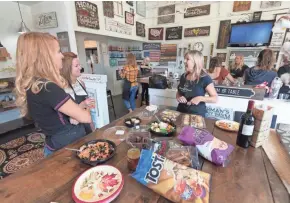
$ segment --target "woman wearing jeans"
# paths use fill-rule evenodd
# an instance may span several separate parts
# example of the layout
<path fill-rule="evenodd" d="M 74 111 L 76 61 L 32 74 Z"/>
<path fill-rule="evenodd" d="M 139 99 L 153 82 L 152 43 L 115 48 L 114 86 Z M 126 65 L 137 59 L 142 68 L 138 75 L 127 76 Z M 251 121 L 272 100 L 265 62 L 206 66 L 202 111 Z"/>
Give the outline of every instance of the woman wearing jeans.
<path fill-rule="evenodd" d="M 138 69 L 136 61 L 136 57 L 131 53 L 127 55 L 127 62 L 123 69 L 119 71 L 120 77 L 124 79 L 124 81 L 122 97 L 124 101 L 125 105 L 129 112 L 132 112 L 136 107 L 135 100 L 135 96 L 138 88 L 137 77 L 138 73 Z"/>

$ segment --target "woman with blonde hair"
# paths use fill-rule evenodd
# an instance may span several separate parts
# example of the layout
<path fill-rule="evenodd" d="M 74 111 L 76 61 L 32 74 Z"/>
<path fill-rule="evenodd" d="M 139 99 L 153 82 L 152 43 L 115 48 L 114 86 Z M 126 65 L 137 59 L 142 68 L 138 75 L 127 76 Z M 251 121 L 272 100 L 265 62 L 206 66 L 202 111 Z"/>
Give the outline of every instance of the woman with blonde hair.
<path fill-rule="evenodd" d="M 46 135 L 44 151 L 44 155 L 47 156 L 59 149 L 71 143 L 85 135 L 85 130 L 83 126 L 72 125 L 69 120 L 70 117 L 81 123 L 91 123 L 91 117 L 89 112 L 79 107 L 64 90 L 66 86 L 66 82 L 60 74 L 60 70 L 62 67 L 62 62 L 63 56 L 60 50 L 59 43 L 55 37 L 47 33 L 28 32 L 19 36 L 17 44 L 16 63 L 16 83 L 15 81 L 17 99 L 16 103 L 21 110 L 22 115 L 29 115 L 36 122 Z"/>
<path fill-rule="evenodd" d="M 247 69 L 244 76 L 246 85 L 258 85 L 267 82 L 269 88 L 271 84 L 275 77 L 277 77 L 277 72 L 271 70 L 274 66 L 275 59 L 274 52 L 270 49 L 264 49 L 259 53 L 258 58 L 257 64 L 255 67 Z"/>
<path fill-rule="evenodd" d="M 185 54 L 184 60 L 186 73 L 183 74 L 180 79 L 180 83 L 178 86 L 178 90 L 176 96 L 177 101 L 179 102 L 177 110 L 183 113 L 187 113 L 200 115 L 204 117 L 206 113 L 206 107 L 205 103 L 216 103 L 217 99 L 217 93 L 214 87 L 212 80 L 204 68 L 204 59 L 202 54 L 198 51 L 190 51 Z M 207 92 L 209 96 L 204 96 Z"/>
<path fill-rule="evenodd" d="M 242 55 L 238 55 L 235 57 L 235 61 L 232 64 L 230 69 L 230 73 L 232 77 L 236 79 L 244 76 L 244 72 L 249 68 L 245 63 L 244 65 L 244 56 Z"/>
<path fill-rule="evenodd" d="M 68 85 L 65 89 L 66 93 L 70 94 L 71 98 L 82 108 L 85 109 L 89 109 L 92 107 L 94 107 L 95 103 L 94 99 L 90 98 L 88 98 L 88 95 L 84 82 L 78 79 L 81 75 L 81 68 L 79 60 L 77 56 L 77 55 L 72 52 L 66 52 L 64 53 L 63 54 L 64 58 L 63 59 L 63 66 L 60 72 L 63 77 L 66 81 Z M 71 118 L 70 119 L 71 124 L 78 125 L 84 125 L 87 134 L 91 133 L 94 129 L 93 123 L 89 124 L 80 124 L 75 120 Z"/>
<path fill-rule="evenodd" d="M 130 112 L 134 111 L 136 107 L 135 100 L 135 96 L 138 89 L 137 77 L 138 73 L 138 69 L 136 61 L 136 56 L 131 53 L 127 55 L 127 60 L 126 64 L 122 70 L 119 70 L 120 77 L 124 79 L 124 81 L 122 97 L 124 101 L 125 105 L 129 112 Z"/>

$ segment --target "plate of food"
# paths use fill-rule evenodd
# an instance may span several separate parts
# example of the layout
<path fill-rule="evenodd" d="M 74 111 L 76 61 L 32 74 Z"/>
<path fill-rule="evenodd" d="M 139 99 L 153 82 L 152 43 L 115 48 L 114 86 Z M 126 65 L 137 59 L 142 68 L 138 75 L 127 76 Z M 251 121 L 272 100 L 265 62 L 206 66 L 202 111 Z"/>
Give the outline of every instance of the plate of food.
<path fill-rule="evenodd" d="M 77 152 L 77 157 L 83 162 L 90 165 L 95 166 L 104 163 L 110 159 L 115 155 L 116 151 L 116 147 L 115 143 L 109 140 L 101 139 L 97 139 L 99 140 L 94 140 L 87 143 L 81 146 Z"/>
<path fill-rule="evenodd" d="M 125 119 L 125 121 L 124 122 L 127 127 L 131 128 L 137 126 L 139 126 L 141 123 L 141 119 L 138 117 L 133 117 Z"/>
<path fill-rule="evenodd" d="M 203 117 L 198 115 L 191 115 L 187 114 L 183 116 L 183 125 L 186 126 L 191 126 L 197 128 L 206 128 L 205 121 Z"/>
<path fill-rule="evenodd" d="M 239 128 L 239 123 L 234 121 L 226 120 L 218 120 L 220 121 L 216 121 L 215 124 L 218 128 L 228 131 L 234 132 L 238 132 Z"/>
<path fill-rule="evenodd" d="M 155 121 L 150 124 L 150 132 L 156 135 L 163 136 L 173 136 L 176 131 L 176 127 L 173 123 L 161 122 Z"/>
<path fill-rule="evenodd" d="M 72 194 L 73 200 L 77 203 L 107 203 L 112 201 L 117 198 L 121 191 L 123 187 L 124 183 L 124 178 L 121 172 L 116 168 L 112 166 L 108 165 L 99 165 L 101 166 L 96 166 L 89 169 L 82 173 L 76 180 L 73 186 L 72 190 Z"/>
<path fill-rule="evenodd" d="M 173 110 L 169 110 L 167 109 L 161 112 L 161 119 L 166 122 L 174 122 L 178 119 L 177 118 L 180 114 L 181 113 Z"/>

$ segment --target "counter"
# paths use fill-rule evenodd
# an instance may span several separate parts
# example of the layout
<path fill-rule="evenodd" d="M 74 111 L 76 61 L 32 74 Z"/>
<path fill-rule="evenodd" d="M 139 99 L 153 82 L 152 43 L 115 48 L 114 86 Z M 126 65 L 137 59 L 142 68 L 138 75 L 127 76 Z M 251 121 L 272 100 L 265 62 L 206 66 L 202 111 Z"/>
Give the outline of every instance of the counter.
<path fill-rule="evenodd" d="M 227 119 L 234 120 L 234 112 L 244 112 L 246 111 L 249 99 L 245 98 L 240 98 L 232 97 L 221 95 L 219 95 L 217 103 L 212 104 L 206 103 L 207 109 L 216 109 L 217 106 L 222 111 L 227 111 L 228 116 Z M 162 105 L 174 107 L 177 107 L 178 103 L 176 99 L 176 95 L 177 89 L 157 89 L 149 88 L 149 94 L 150 104 L 158 105 Z M 258 100 L 254 99 L 256 104 L 263 104 L 268 105 L 274 107 L 274 115 L 277 115 L 276 123 L 283 123 L 290 124 L 290 118 L 289 120 L 290 110 L 290 102 L 280 100 L 276 99 L 269 99 L 265 98 L 262 100 Z M 221 119 L 220 117 L 216 119 Z"/>

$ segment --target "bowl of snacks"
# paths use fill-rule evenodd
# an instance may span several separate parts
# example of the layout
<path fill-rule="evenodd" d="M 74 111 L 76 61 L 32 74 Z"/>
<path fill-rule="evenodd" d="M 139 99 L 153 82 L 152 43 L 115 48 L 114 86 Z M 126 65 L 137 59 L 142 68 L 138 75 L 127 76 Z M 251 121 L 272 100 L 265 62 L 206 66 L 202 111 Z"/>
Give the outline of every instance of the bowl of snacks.
<path fill-rule="evenodd" d="M 176 131 L 176 125 L 175 125 L 172 123 L 165 122 L 161 121 L 162 122 L 156 121 L 155 121 L 150 124 L 150 132 L 156 135 L 161 136 L 173 136 Z"/>
<path fill-rule="evenodd" d="M 110 159 L 115 155 L 116 151 L 116 147 L 115 143 L 109 140 L 101 139 L 97 139 L 99 140 L 94 140 L 89 142 L 85 144 L 80 147 L 76 154 L 79 159 L 84 163 L 94 166 L 104 163 Z"/>
<path fill-rule="evenodd" d="M 139 126 L 141 123 L 141 119 L 138 117 L 133 117 L 125 119 L 125 121 L 124 122 L 127 127 L 132 128 L 136 126 Z"/>
<path fill-rule="evenodd" d="M 138 128 L 132 128 L 131 131 L 130 131 L 126 141 L 129 146 L 141 149 L 148 149 L 151 142 L 150 139 L 151 139 L 151 135 L 149 131 L 149 127 L 147 126 L 141 125 L 143 126 L 138 126 Z"/>

